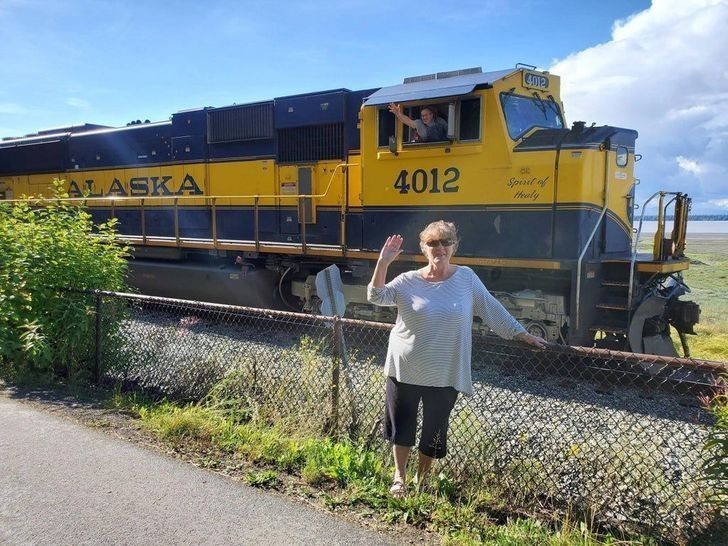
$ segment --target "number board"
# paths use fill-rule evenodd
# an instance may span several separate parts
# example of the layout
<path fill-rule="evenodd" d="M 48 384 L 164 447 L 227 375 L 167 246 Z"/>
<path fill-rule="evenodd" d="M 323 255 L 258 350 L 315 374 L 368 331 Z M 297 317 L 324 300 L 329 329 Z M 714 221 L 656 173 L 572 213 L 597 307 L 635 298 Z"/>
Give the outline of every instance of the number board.
<path fill-rule="evenodd" d="M 531 72 L 523 71 L 523 86 L 529 88 L 547 89 L 549 85 L 549 78 L 542 74 Z"/>

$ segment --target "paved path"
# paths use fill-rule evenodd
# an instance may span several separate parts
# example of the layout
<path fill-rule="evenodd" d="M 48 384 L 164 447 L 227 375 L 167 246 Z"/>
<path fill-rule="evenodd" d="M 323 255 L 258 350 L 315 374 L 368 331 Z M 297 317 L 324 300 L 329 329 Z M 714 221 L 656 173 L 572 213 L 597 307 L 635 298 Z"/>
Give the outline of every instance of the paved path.
<path fill-rule="evenodd" d="M 357 545 L 394 544 L 392 538 L 347 523 L 327 514 L 231 480 L 35 409 L 18 401 L 0 397 L 0 544 L 20 545 L 105 544 L 334 544 Z"/>

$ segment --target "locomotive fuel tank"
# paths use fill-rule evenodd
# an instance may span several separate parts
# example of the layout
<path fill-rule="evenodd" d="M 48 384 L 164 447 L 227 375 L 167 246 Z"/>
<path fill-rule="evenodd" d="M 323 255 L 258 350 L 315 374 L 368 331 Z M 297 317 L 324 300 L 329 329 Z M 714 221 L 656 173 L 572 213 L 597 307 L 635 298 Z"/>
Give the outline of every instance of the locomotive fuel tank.
<path fill-rule="evenodd" d="M 277 294 L 279 273 L 265 269 L 257 270 L 249 265 L 217 264 L 186 262 L 180 263 L 156 260 L 130 260 L 129 266 L 128 282 L 142 293 L 149 295 L 262 308 L 281 308 L 281 303 Z"/>

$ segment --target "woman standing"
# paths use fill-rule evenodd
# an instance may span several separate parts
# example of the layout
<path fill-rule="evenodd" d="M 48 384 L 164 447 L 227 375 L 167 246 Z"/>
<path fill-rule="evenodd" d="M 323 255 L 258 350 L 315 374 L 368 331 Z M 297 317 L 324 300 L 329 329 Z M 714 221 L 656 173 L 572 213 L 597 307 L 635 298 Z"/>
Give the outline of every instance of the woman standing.
<path fill-rule="evenodd" d="M 390 494 L 399 498 L 406 494 L 406 465 L 410 450 L 415 443 L 417 410 L 421 399 L 423 406 L 423 420 L 416 481 L 419 485 L 430 469 L 434 460 L 445 456 L 449 417 L 459 392 L 472 395 L 471 368 L 472 320 L 474 315 L 479 316 L 498 336 L 523 341 L 539 348 L 545 348 L 547 344 L 542 338 L 529 334 L 489 292 L 470 268 L 449 263 L 459 243 L 455 224 L 438 220 L 430 224 L 420 233 L 420 248 L 428 260 L 426 267 L 404 273 L 385 285 L 388 266 L 401 254 L 402 237 L 398 235 L 389 236 L 381 251 L 368 292 L 368 300 L 377 305 L 397 307 L 398 313 L 395 325 L 390 335 L 385 367 L 387 378 L 384 435 L 393 445 L 395 471 Z"/>

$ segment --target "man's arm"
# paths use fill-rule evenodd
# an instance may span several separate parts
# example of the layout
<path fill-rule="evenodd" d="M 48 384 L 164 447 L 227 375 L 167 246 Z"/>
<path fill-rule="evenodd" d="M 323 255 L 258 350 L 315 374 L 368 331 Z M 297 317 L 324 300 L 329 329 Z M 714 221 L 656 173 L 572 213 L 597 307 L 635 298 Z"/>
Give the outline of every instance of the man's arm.
<path fill-rule="evenodd" d="M 399 104 L 390 103 L 388 107 L 389 111 L 393 114 L 404 124 L 416 130 L 416 122 L 402 112 Z"/>

